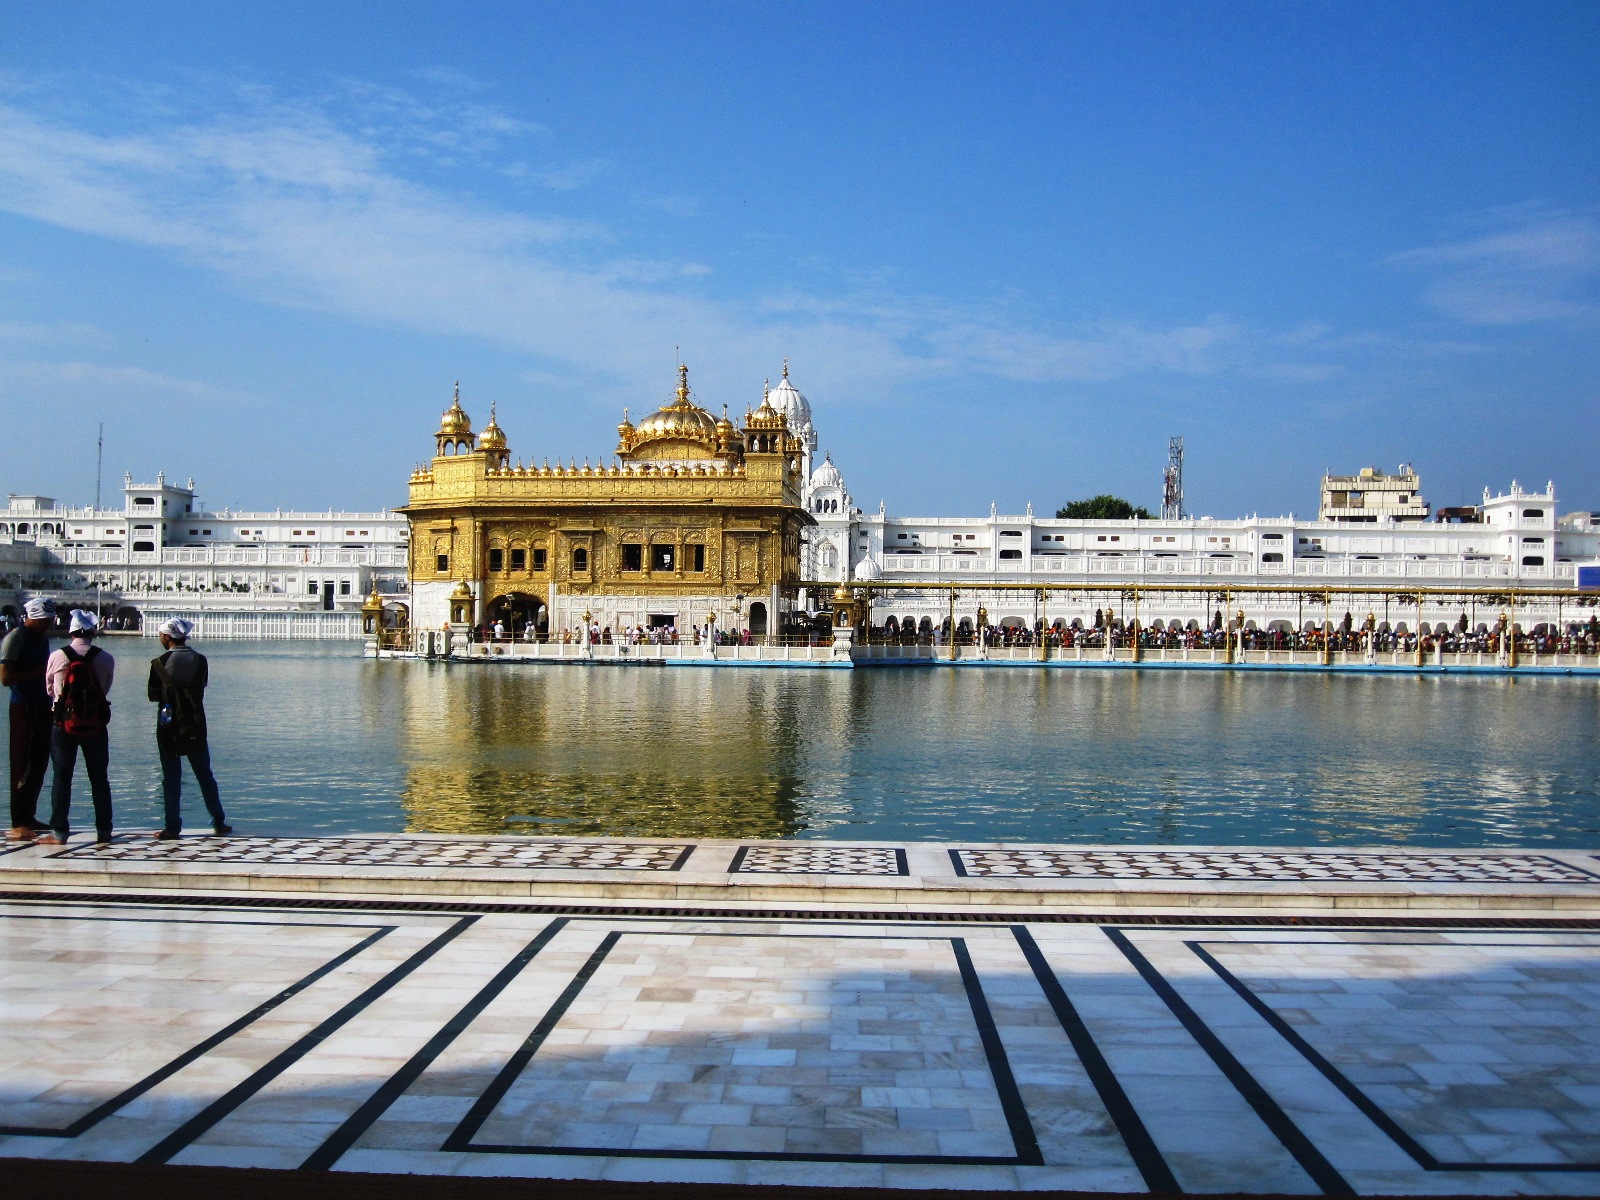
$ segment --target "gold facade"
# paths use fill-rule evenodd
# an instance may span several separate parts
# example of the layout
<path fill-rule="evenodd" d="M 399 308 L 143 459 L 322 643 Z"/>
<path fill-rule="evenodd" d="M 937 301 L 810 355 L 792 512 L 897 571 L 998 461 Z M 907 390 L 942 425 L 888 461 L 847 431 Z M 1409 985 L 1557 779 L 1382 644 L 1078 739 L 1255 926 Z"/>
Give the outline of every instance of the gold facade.
<path fill-rule="evenodd" d="M 478 436 L 457 397 L 442 419 L 432 463 L 413 472 L 409 483 L 410 579 L 414 598 L 450 589 L 448 620 L 560 628 L 582 611 L 615 611 L 623 599 L 676 612 L 685 626 L 730 611 L 747 598 L 773 633 L 797 596 L 801 573 L 801 530 L 812 521 L 801 504 L 801 445 L 766 401 L 737 428 L 725 415 L 718 420 L 691 399 L 686 368 L 680 368 L 676 399 L 635 426 L 624 415 L 615 456 L 609 465 L 513 465 L 506 437 L 494 416 Z"/>

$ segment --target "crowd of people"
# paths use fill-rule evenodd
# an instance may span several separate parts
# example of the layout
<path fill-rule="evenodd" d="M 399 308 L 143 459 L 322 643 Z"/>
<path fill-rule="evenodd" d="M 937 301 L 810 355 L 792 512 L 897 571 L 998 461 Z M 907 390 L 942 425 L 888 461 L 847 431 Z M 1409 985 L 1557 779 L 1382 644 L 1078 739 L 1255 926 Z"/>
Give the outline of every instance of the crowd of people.
<path fill-rule="evenodd" d="M 65 615 L 67 644 L 52 650 L 51 639 L 60 618 L 52 599 L 37 597 L 26 601 L 17 624 L 0 639 L 0 685 L 9 688 L 10 823 L 7 841 L 65 846 L 70 836 L 73 778 L 81 755 L 91 794 L 96 842 L 109 842 L 114 835 L 115 816 L 109 775 L 111 696 L 116 677 L 115 657 L 94 642 L 107 627 L 94 612 L 75 608 Z M 207 659 L 187 644 L 194 625 L 177 617 L 159 626 L 163 654 L 151 660 L 145 695 L 156 706 L 154 739 L 162 776 L 163 824 L 152 836 L 165 841 L 180 837 L 182 762 L 186 758 L 195 776 L 215 835 L 231 834 L 211 767 L 204 702 L 208 676 Z M 51 776 L 49 820 L 40 820 L 38 809 L 47 770 Z"/>
<path fill-rule="evenodd" d="M 1333 651 L 1365 651 L 1370 643 L 1377 652 L 1415 652 L 1420 641 L 1424 653 L 1499 653 L 1502 634 L 1497 626 L 1470 630 L 1460 627 L 1445 633 L 1404 631 L 1336 625 L 1330 630 L 1313 628 L 1296 631 L 1278 627 L 1265 630 L 1247 627 L 1240 635 L 1215 624 L 1208 627 L 1140 627 L 1136 633 L 1141 649 L 1223 649 L 1231 636 L 1240 639 L 1234 643 L 1248 650 L 1321 651 L 1325 644 Z M 1036 647 L 1043 641 L 1050 649 L 1105 648 L 1108 638 L 1113 648 L 1132 648 L 1135 637 L 1134 626 L 1114 621 L 1086 627 L 1057 625 L 1041 630 L 1010 624 L 974 626 L 965 620 L 957 625 L 954 640 L 958 646 L 984 645 L 991 648 Z M 1593 655 L 1600 651 L 1600 629 L 1592 622 L 1571 624 L 1562 632 L 1543 626 L 1533 631 L 1514 631 L 1518 653 Z M 920 630 L 908 620 L 902 625 L 874 625 L 868 637 L 872 644 L 944 646 L 949 643 L 948 624 Z"/>
<path fill-rule="evenodd" d="M 96 614 L 100 629 L 107 632 L 135 632 L 142 628 L 140 617 L 136 612 L 123 615 L 111 614 Z M 0 613 L 0 637 L 23 625 L 25 618 L 22 614 Z"/>
<path fill-rule="evenodd" d="M 581 624 L 565 627 L 554 635 L 536 630 L 531 624 L 521 628 L 509 627 L 501 620 L 470 629 L 470 640 L 480 643 L 497 642 L 556 642 L 563 645 L 586 644 L 677 645 L 681 644 L 750 645 L 756 638 L 749 629 L 729 631 L 710 624 L 695 626 L 683 635 L 675 625 L 602 626 L 597 621 L 586 627 Z"/>

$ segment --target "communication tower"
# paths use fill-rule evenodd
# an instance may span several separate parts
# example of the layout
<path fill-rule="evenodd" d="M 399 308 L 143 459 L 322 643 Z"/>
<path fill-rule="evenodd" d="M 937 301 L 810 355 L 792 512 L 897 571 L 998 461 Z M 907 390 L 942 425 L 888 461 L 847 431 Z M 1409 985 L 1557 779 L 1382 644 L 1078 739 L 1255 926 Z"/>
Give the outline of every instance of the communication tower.
<path fill-rule="evenodd" d="M 1163 501 L 1161 515 L 1163 520 L 1182 520 L 1185 516 L 1183 508 L 1183 462 L 1184 450 L 1182 437 L 1170 437 L 1169 442 L 1169 462 L 1164 474 Z"/>

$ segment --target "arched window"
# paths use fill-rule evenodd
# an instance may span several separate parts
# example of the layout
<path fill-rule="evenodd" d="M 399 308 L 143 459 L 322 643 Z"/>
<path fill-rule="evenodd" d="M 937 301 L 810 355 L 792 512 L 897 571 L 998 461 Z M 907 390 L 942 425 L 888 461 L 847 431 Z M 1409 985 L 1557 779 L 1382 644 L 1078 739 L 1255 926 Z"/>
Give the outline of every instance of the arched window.
<path fill-rule="evenodd" d="M 572 570 L 577 571 L 588 571 L 588 551 L 586 547 L 575 547 L 572 553 Z"/>

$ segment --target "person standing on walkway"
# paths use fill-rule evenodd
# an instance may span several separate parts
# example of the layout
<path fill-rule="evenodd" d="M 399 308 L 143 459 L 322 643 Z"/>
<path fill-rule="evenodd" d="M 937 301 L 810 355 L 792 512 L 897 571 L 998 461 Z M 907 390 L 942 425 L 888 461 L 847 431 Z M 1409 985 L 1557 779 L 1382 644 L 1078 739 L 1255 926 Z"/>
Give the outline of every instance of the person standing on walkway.
<path fill-rule="evenodd" d="M 175 617 L 158 627 L 164 653 L 152 660 L 147 689 L 148 698 L 159 705 L 156 738 L 162 773 L 164 812 L 163 826 L 153 834 L 159 841 L 179 838 L 182 826 L 180 798 L 182 781 L 181 757 L 186 757 L 195 774 L 215 835 L 231 834 L 220 799 L 219 789 L 210 765 L 207 727 L 203 699 L 208 680 L 208 660 L 186 644 L 193 624 Z"/>
<path fill-rule="evenodd" d="M 70 833 L 69 816 L 73 775 L 78 755 L 81 749 L 92 792 L 97 842 L 110 842 L 113 826 L 112 798 L 108 774 L 110 705 L 108 699 L 114 676 L 114 658 L 92 642 L 100 626 L 94 613 L 75 609 L 70 613 L 70 644 L 52 653 L 48 661 L 45 682 L 53 710 L 50 750 L 52 777 L 50 832 L 38 838 L 39 844 L 65 845 Z"/>
<path fill-rule="evenodd" d="M 9 686 L 10 824 L 6 839 L 13 841 L 29 841 L 50 827 L 37 819 L 37 806 L 50 756 L 51 725 L 50 706 L 45 683 L 46 670 L 50 656 L 49 632 L 55 621 L 55 603 L 49 598 L 32 598 L 25 603 L 22 623 L 0 639 L 0 686 Z"/>

